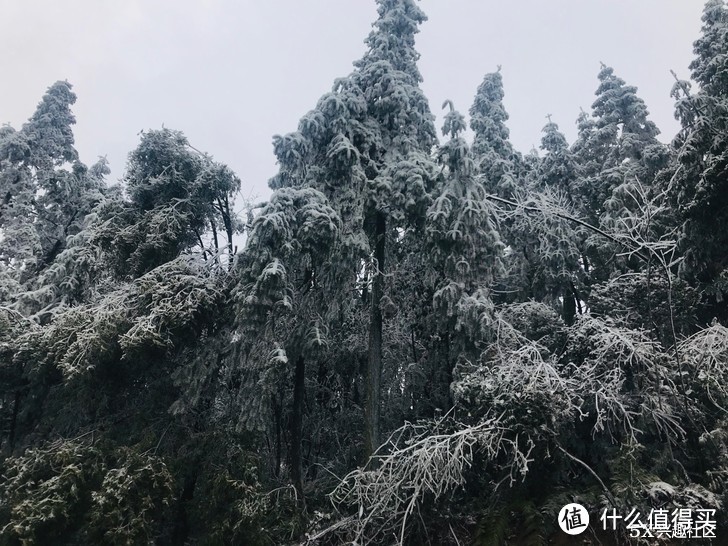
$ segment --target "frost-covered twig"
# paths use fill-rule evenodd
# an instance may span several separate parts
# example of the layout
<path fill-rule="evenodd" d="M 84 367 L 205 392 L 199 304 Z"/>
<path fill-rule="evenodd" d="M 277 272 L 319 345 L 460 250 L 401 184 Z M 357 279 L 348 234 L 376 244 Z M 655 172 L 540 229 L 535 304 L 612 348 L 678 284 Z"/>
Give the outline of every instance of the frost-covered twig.
<path fill-rule="evenodd" d="M 649 257 L 633 245 L 627 240 L 619 238 L 589 223 L 563 211 L 553 210 L 554 215 L 577 224 L 589 230 L 602 236 L 619 245 L 628 249 L 643 260 L 648 261 Z M 486 198 L 509 206 L 519 208 L 526 211 L 534 213 L 543 213 L 543 208 L 528 205 L 496 196 L 491 194 L 487 194 Z"/>
<path fill-rule="evenodd" d="M 507 435 L 508 429 L 500 425 L 501 416 L 486 419 L 473 426 L 461 426 L 450 432 L 431 433 L 431 429 L 408 423 L 393 433 L 388 444 L 382 447 L 390 449 L 385 454 L 382 448 L 376 456 L 379 465 L 373 469 L 358 469 L 348 474 L 331 495 L 334 504 L 358 507 L 358 517 L 354 520 L 356 537 L 370 537 L 393 533 L 397 529 L 400 545 L 404 542 L 408 519 L 426 497 L 439 498 L 445 493 L 463 484 L 465 480 L 465 472 L 470 468 L 476 451 L 489 460 L 494 460 L 503 453 L 509 453 L 516 474 L 525 474 L 530 460 L 529 456 L 533 445 L 527 441 L 524 447 Z"/>
<path fill-rule="evenodd" d="M 562 446 L 557 444 L 557 448 L 570 459 L 575 462 L 579 464 L 583 467 L 597 480 L 604 490 L 606 495 L 610 502 L 615 508 L 619 508 L 619 507 L 614 497 L 603 481 L 593 469 L 585 462 L 566 451 Z"/>

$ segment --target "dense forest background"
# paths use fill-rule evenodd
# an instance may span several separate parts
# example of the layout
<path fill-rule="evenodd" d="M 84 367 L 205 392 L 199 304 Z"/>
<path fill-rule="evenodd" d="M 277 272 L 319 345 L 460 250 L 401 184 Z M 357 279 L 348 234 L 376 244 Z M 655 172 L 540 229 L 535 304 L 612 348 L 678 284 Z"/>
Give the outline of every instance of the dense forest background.
<path fill-rule="evenodd" d="M 690 68 L 692 81 L 674 80 L 675 114 L 683 129 L 665 145 L 636 90 L 603 64 L 592 109 L 578 117 L 579 137 L 570 145 L 550 118 L 538 149 L 522 155 L 509 142 L 501 71 L 486 74 L 469 110 L 469 121 L 447 100 L 440 142 L 421 83 L 414 38 L 425 17 L 414 0 L 377 0 L 379 12 L 364 55 L 303 118 L 296 131 L 273 139 L 280 172 L 269 182 L 274 193 L 266 203 L 234 203 L 242 183 L 232 171 L 189 143 L 183 133 L 165 128 L 143 132 L 120 185 L 109 185 L 105 160 L 86 166 L 74 147 L 72 106 L 77 99 L 67 81 L 53 84 L 22 128 L 0 127 L 0 544 L 545 544 L 558 533 L 556 517 L 562 505 L 576 500 L 595 514 L 607 509 L 696 508 L 717 510 L 718 537 L 728 536 L 724 507 L 728 501 L 728 7 L 723 0 L 708 0 Z M 625 528 L 614 535 L 590 538 L 613 543 L 628 541 Z"/>

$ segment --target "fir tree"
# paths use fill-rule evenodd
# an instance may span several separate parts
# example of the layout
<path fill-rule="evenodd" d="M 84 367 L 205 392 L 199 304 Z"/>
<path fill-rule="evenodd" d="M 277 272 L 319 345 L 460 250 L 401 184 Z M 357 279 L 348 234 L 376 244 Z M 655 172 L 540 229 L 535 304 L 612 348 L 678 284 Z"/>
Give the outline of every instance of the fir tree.
<path fill-rule="evenodd" d="M 508 119 L 508 115 L 503 104 L 504 93 L 502 76 L 499 67 L 497 72 L 486 74 L 477 91 L 474 102 L 470 110 L 470 126 L 474 133 L 472 149 L 477 168 L 485 178 L 488 192 L 510 199 L 518 188 L 519 155 L 514 151 L 509 139 L 509 131 L 505 124 Z"/>
<path fill-rule="evenodd" d="M 429 105 L 420 88 L 421 76 L 416 65 L 419 56 L 414 47 L 414 37 L 425 17 L 413 0 L 378 0 L 379 17 L 367 41 L 368 50 L 350 75 L 337 81 L 332 92 L 322 97 L 314 110 L 303 117 L 297 132 L 275 139 L 274 146 L 281 168 L 271 184 L 274 188 L 307 186 L 320 190 L 340 216 L 343 226 L 342 247 L 337 262 L 343 265 L 342 292 L 356 285 L 361 260 L 367 269 L 369 314 L 365 416 L 366 428 L 365 450 L 369 455 L 378 447 L 380 435 L 380 402 L 384 322 L 382 302 L 387 290 L 385 282 L 397 229 L 423 224 L 436 174 L 436 166 L 430 157 L 430 151 L 436 141 Z"/>
<path fill-rule="evenodd" d="M 472 358 L 475 344 L 488 334 L 483 331 L 483 325 L 488 323 L 493 306 L 488 290 L 502 274 L 502 244 L 495 227 L 495 212 L 486 196 L 485 179 L 478 175 L 470 150 L 462 135 L 466 128 L 464 117 L 450 105 L 450 110 L 445 117 L 443 134 L 450 139 L 437 150 L 440 161 L 445 168 L 445 181 L 442 189 L 428 211 L 427 234 L 433 248 L 432 261 L 438 277 L 432 303 L 440 325 L 439 337 L 445 341 L 445 352 L 437 352 L 437 357 L 444 360 L 445 391 L 449 392 L 453 368 L 458 358 Z"/>
<path fill-rule="evenodd" d="M 76 121 L 70 109 L 77 99 L 67 82 L 56 82 L 44 96 L 33 115 L 19 132 L 6 127 L 0 136 L 0 190 L 4 196 L 0 211 L 0 220 L 4 233 L 0 249 L 0 255 L 6 266 L 4 274 L 13 287 L 6 290 L 8 300 L 15 303 L 22 312 L 32 314 L 52 306 L 60 296 L 62 278 L 50 279 L 57 260 L 67 248 L 69 239 L 77 236 L 83 229 L 85 218 L 103 198 L 106 190 L 101 166 L 90 170 L 81 162 L 75 149 L 72 126 Z"/>
<path fill-rule="evenodd" d="M 725 279 L 724 272 L 728 263 L 725 256 L 726 240 L 723 227 L 727 223 L 726 181 L 728 177 L 728 141 L 726 137 L 728 124 L 726 78 L 728 51 L 728 9 L 722 0 L 710 0 L 705 4 L 701 37 L 694 44 L 695 59 L 690 65 L 693 80 L 699 84 L 699 89 L 692 94 L 688 82 L 678 81 L 673 88 L 673 96 L 677 99 L 676 116 L 683 126 L 673 143 L 676 155 L 676 162 L 669 185 L 668 191 L 677 208 L 681 225 L 681 245 L 685 254 L 684 270 L 687 275 L 707 283 L 717 282 L 711 289 L 721 300 Z"/>
<path fill-rule="evenodd" d="M 579 137 L 572 147 L 574 157 L 581 167 L 574 188 L 575 200 L 583 217 L 593 226 L 601 226 L 609 230 L 618 229 L 625 218 L 629 220 L 643 203 L 636 196 L 641 193 L 649 198 L 653 195 L 650 189 L 656 175 L 667 163 L 668 155 L 667 148 L 656 140 L 659 131 L 653 122 L 648 119 L 648 112 L 643 100 L 638 97 L 636 87 L 627 85 L 610 67 L 603 64 L 598 76 L 600 84 L 596 92 L 597 98 L 593 104 L 591 118 L 583 112 L 579 119 Z M 600 279 L 608 278 L 611 270 L 605 265 L 618 251 L 605 245 L 601 237 L 591 236 L 587 244 L 585 267 Z"/>
<path fill-rule="evenodd" d="M 268 370 L 279 364 L 293 363 L 293 393 L 290 414 L 290 458 L 291 478 L 299 494 L 304 500 L 302 451 L 306 366 L 307 360 L 319 358 L 321 350 L 328 344 L 327 338 L 329 310 L 327 296 L 336 290 L 328 263 L 340 235 L 340 220 L 323 195 L 313 188 L 283 188 L 276 191 L 253 224 L 249 242 L 238 264 L 241 277 L 234 293 L 241 310 L 238 322 L 243 330 L 244 351 L 254 359 L 264 361 L 260 367 Z M 275 385 L 265 385 L 274 391 Z"/>
<path fill-rule="evenodd" d="M 566 139 L 556 123 L 551 120 L 551 116 L 548 116 L 549 120 L 542 130 L 543 134 L 541 141 L 540 149 L 546 153 L 538 164 L 536 178 L 538 186 L 549 188 L 559 191 L 569 198 L 569 201 L 573 201 L 573 187 L 577 173 L 577 165 Z"/>
<path fill-rule="evenodd" d="M 579 121 L 580 127 L 579 138 L 574 145 L 574 152 L 577 159 L 583 166 L 579 184 L 581 188 L 580 194 L 586 198 L 585 212 L 594 225 L 598 225 L 600 217 L 604 213 L 606 201 L 612 196 L 612 191 L 624 181 L 624 163 L 642 159 L 644 148 L 658 144 L 656 137 L 660 132 L 653 123 L 647 119 L 648 113 L 643 101 L 636 94 L 637 89 L 633 86 L 628 86 L 622 79 L 615 75 L 612 68 L 603 65 L 598 77 L 600 84 L 596 92 L 597 98 L 592 106 L 592 120 L 583 113 Z"/>
<path fill-rule="evenodd" d="M 520 235 L 527 263 L 524 270 L 530 290 L 525 294 L 542 301 L 548 301 L 560 309 L 562 317 L 568 325 L 574 321 L 577 310 L 581 311 L 581 299 L 583 274 L 579 263 L 580 249 L 584 248 L 585 234 L 574 225 L 555 215 L 550 215 L 546 212 L 549 208 L 573 215 L 574 203 L 574 189 L 578 167 L 565 137 L 548 115 L 548 122 L 544 127 L 540 148 L 545 152 L 533 174 L 531 185 L 544 214 L 541 222 L 530 218 L 522 218 L 525 222 L 516 221 L 516 225 L 521 226 Z"/>

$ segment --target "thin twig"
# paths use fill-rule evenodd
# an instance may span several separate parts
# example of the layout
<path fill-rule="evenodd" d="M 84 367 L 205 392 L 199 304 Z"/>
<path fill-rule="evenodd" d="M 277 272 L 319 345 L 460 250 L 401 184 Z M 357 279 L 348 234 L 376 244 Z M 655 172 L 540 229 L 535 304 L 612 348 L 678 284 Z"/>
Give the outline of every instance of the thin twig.
<path fill-rule="evenodd" d="M 576 223 L 610 240 L 615 243 L 628 249 L 643 260 L 647 262 L 649 258 L 638 249 L 610 234 L 591 224 L 573 216 L 557 211 L 553 211 L 554 215 L 568 221 Z M 527 205 L 506 199 L 490 194 L 485 194 L 486 199 L 502 203 L 513 207 L 520 208 L 529 212 L 542 212 L 541 208 Z"/>
<path fill-rule="evenodd" d="M 619 508 L 614 497 L 601 479 L 591 467 L 586 463 L 568 452 L 557 443 L 556 447 L 572 460 L 583 466 L 586 470 L 590 472 L 603 488 L 610 502 L 615 508 Z"/>

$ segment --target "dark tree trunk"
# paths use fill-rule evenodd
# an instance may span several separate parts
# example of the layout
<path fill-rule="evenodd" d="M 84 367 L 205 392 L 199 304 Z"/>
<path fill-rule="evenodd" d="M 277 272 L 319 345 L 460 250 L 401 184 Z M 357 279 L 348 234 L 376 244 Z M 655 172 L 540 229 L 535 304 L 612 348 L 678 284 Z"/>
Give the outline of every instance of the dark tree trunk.
<path fill-rule="evenodd" d="M 43 258 L 42 262 L 38 266 L 37 268 L 39 272 L 50 266 L 59 254 L 65 249 L 66 237 L 68 234 L 70 228 L 78 214 L 77 210 L 69 219 L 63 229 L 63 238 L 57 240 L 53 246 Z"/>
<path fill-rule="evenodd" d="M 576 302 L 575 295 L 570 288 L 563 289 L 562 296 L 563 300 L 562 307 L 562 317 L 565 323 L 570 326 L 574 323 L 575 318 L 576 314 Z"/>
<path fill-rule="evenodd" d="M 215 247 L 216 252 L 219 252 L 219 243 L 216 225 L 215 226 L 214 220 L 210 222 L 212 232 L 213 234 L 213 239 Z"/>
<path fill-rule="evenodd" d="M 305 360 L 302 355 L 296 359 L 293 398 L 293 404 L 291 420 L 291 478 L 303 505 L 305 506 L 305 500 L 303 494 L 303 479 L 302 446 L 303 409 L 305 390 Z"/>
<path fill-rule="evenodd" d="M 233 229 L 229 201 L 226 195 L 222 201 L 220 198 L 217 199 L 218 207 L 222 217 L 226 233 L 228 252 L 232 258 L 233 252 Z"/>
<path fill-rule="evenodd" d="M 581 296 L 578 290 L 571 280 L 569 284 L 570 286 L 571 294 L 573 295 L 577 310 L 579 315 L 582 315 L 584 312 L 582 308 L 581 301 Z"/>
<path fill-rule="evenodd" d="M 386 232 L 386 218 L 383 213 L 377 212 L 375 220 L 375 262 L 377 269 L 373 274 L 371 299 L 366 390 L 365 415 L 365 456 L 370 457 L 379 446 L 380 424 L 380 406 L 382 362 L 382 340 L 383 320 L 381 306 L 384 285 Z"/>
<path fill-rule="evenodd" d="M 64 245 L 64 242 L 58 239 L 53 246 L 43 258 L 42 262 L 39 267 L 38 266 L 39 271 L 44 269 L 50 265 L 60 253 L 63 249 Z"/>
<path fill-rule="evenodd" d="M 186 544 L 189 537 L 190 530 L 188 506 L 193 501 L 198 474 L 193 470 L 188 473 L 184 479 L 183 488 L 177 504 L 177 511 L 171 535 L 171 544 Z M 198 457 L 197 464 L 193 465 L 193 469 L 200 461 Z"/>

